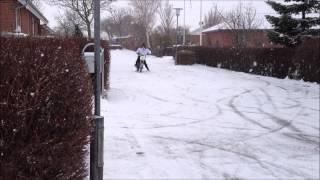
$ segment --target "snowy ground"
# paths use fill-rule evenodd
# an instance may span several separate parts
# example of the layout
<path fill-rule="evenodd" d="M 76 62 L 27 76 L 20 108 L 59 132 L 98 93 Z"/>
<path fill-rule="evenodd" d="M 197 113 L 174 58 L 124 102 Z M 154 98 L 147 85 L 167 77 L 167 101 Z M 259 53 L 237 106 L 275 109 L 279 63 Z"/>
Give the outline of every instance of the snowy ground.
<path fill-rule="evenodd" d="M 105 130 L 104 179 L 230 179 L 234 178 L 247 179 L 288 179 L 319 178 L 319 85 L 291 80 L 284 80 L 236 72 L 199 65 L 187 66 L 175 66 L 171 57 L 161 58 L 149 57 L 148 61 L 151 72 L 138 73 L 134 72 L 135 53 L 127 50 L 113 50 L 111 54 L 111 88 L 108 94 L 108 99 L 102 101 L 102 113 L 105 118 Z"/>

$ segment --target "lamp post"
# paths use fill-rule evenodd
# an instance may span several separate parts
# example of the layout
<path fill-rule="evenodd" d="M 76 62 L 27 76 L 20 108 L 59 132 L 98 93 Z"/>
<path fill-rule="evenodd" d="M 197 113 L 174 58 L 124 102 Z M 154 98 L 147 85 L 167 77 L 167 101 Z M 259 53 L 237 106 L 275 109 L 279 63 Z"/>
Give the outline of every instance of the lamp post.
<path fill-rule="evenodd" d="M 179 22 L 180 11 L 183 9 L 181 8 L 174 8 L 176 11 L 177 21 L 176 34 L 176 46 L 178 43 L 178 30 L 179 26 L 177 25 L 179 25 L 178 20 Z"/>
<path fill-rule="evenodd" d="M 184 1 L 184 24 L 183 28 L 184 26 L 183 35 L 183 44 L 185 47 L 186 41 L 186 30 L 185 19 L 186 13 L 185 0 Z"/>
<path fill-rule="evenodd" d="M 175 58 L 175 62 L 177 62 L 177 55 L 178 43 L 178 39 L 179 29 L 178 31 L 179 25 L 178 27 L 179 23 L 178 23 L 180 12 L 182 9 L 183 8 L 174 8 L 176 11 L 177 20 L 176 35 L 176 51 Z"/>
<path fill-rule="evenodd" d="M 201 47 L 203 42 L 202 41 L 202 33 L 203 29 L 202 14 L 202 0 L 200 0 L 200 25 L 199 23 L 200 27 L 200 45 Z"/>

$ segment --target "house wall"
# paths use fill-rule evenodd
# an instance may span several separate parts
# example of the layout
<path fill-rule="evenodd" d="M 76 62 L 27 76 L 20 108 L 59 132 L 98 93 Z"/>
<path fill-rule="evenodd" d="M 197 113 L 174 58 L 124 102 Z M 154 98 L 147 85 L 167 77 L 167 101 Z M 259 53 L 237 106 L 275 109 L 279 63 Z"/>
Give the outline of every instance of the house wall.
<path fill-rule="evenodd" d="M 0 32 L 13 32 L 13 31 L 15 28 L 15 11 L 14 11 L 16 4 L 13 0 L 1 0 L 0 3 Z"/>
<path fill-rule="evenodd" d="M 21 9 L 20 15 L 21 19 L 21 28 L 22 32 L 31 35 L 40 35 L 40 20 L 30 12 L 27 9 L 23 8 L 25 9 Z"/>
<path fill-rule="evenodd" d="M 0 32 L 15 32 L 16 28 L 16 18 L 15 13 L 16 7 L 18 7 L 22 5 L 15 0 L 1 0 L 0 3 Z M 18 21 L 21 21 L 21 32 L 26 34 L 33 35 L 40 35 L 40 20 L 29 11 L 25 8 L 21 8 L 19 13 L 18 14 Z"/>
<path fill-rule="evenodd" d="M 187 44 L 194 45 L 200 45 L 200 35 L 188 35 L 190 36 L 186 39 L 189 39 L 190 42 L 187 42 Z M 207 42 L 207 39 L 206 34 L 203 33 L 202 37 L 203 45 Z"/>
<path fill-rule="evenodd" d="M 136 46 L 137 46 L 133 37 L 129 37 L 127 38 L 122 38 L 118 39 L 119 44 L 123 47 L 128 49 L 135 50 L 136 50 Z"/>
<path fill-rule="evenodd" d="M 278 47 L 278 45 L 276 45 L 272 44 L 267 36 L 267 31 L 265 30 L 245 30 L 247 31 L 239 30 L 234 30 L 236 31 L 228 30 L 220 30 L 218 31 L 208 32 L 204 33 L 206 34 L 206 38 L 204 42 L 204 46 L 213 47 L 236 47 L 237 45 L 236 39 L 241 37 L 242 38 L 244 43 L 243 44 L 244 47 L 266 48 L 273 47 Z"/>
<path fill-rule="evenodd" d="M 200 39 L 199 41 L 200 35 L 189 35 L 190 41 L 190 45 L 199 45 L 200 43 L 199 44 Z"/>

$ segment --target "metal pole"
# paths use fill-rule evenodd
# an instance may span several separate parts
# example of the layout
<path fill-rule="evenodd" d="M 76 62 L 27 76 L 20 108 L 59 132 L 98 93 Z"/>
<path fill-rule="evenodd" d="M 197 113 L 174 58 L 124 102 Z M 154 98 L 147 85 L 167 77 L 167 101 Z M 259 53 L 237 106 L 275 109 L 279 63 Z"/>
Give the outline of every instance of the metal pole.
<path fill-rule="evenodd" d="M 184 25 L 183 38 L 183 45 L 185 45 L 186 39 L 186 30 L 185 19 L 186 11 L 185 4 L 185 0 L 184 1 Z"/>
<path fill-rule="evenodd" d="M 178 19 L 179 16 L 177 14 L 177 46 L 179 43 L 179 28 L 178 24 L 179 18 Z"/>
<path fill-rule="evenodd" d="M 178 44 L 178 33 L 179 29 L 178 22 L 178 18 L 180 14 L 180 10 L 183 10 L 180 8 L 174 8 L 176 11 L 177 20 L 176 35 L 176 48 L 175 46 L 176 50 L 175 58 L 175 62 L 177 65 L 177 58 Z"/>
<path fill-rule="evenodd" d="M 102 180 L 103 178 L 103 157 L 104 137 L 104 117 L 100 116 L 94 116 L 94 130 L 91 135 L 92 137 L 90 145 L 90 180 Z M 91 154 L 92 152 L 94 155 L 93 157 Z"/>
<path fill-rule="evenodd" d="M 95 0 L 94 8 L 95 6 L 94 13 L 94 40 L 95 46 L 94 45 L 95 70 L 95 115 L 100 115 L 100 107 L 101 87 L 101 71 L 100 66 L 101 68 L 100 61 L 100 0 Z"/>
<path fill-rule="evenodd" d="M 94 69 L 95 69 L 94 93 L 95 97 L 94 114 L 95 114 L 94 122 L 95 127 L 92 133 L 91 141 L 90 146 L 90 180 L 103 180 L 103 143 L 101 145 L 101 138 L 103 142 L 103 130 L 104 129 L 100 130 L 101 124 L 100 109 L 101 87 L 101 77 L 100 46 L 100 0 L 94 0 L 94 53 L 95 65 Z M 103 116 L 102 121 L 103 123 Z"/>
<path fill-rule="evenodd" d="M 202 24 L 202 0 L 200 0 L 200 46 L 202 46 L 202 29 L 203 31 L 202 27 L 203 29 Z"/>
<path fill-rule="evenodd" d="M 178 50 L 178 13 L 177 15 L 177 21 L 176 34 L 176 47 L 175 60 L 176 65 L 177 64 L 177 60 L 178 54 L 177 56 Z"/>

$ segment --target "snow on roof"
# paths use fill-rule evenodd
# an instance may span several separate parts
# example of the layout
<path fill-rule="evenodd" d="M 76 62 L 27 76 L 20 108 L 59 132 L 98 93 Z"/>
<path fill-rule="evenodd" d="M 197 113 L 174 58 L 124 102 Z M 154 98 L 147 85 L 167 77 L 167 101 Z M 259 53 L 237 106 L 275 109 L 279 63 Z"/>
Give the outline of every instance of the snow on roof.
<path fill-rule="evenodd" d="M 128 35 L 124 36 L 116 36 L 111 39 L 124 39 L 131 38 L 133 36 L 131 35 Z"/>
<path fill-rule="evenodd" d="M 218 24 L 203 30 L 202 32 L 210 32 L 214 31 L 223 30 L 233 29 L 231 25 L 225 22 L 221 22 L 223 23 Z M 260 22 L 258 28 L 252 28 L 256 30 L 261 29 L 259 30 L 268 29 L 272 29 L 272 27 L 270 23 L 265 20 L 263 20 L 262 22 L 261 20 L 261 24 Z M 238 28 L 236 29 L 240 29 L 242 28 Z"/>
<path fill-rule="evenodd" d="M 190 35 L 200 35 L 200 28 L 198 28 L 190 32 Z"/>
<path fill-rule="evenodd" d="M 27 10 L 28 10 L 40 20 L 45 24 L 48 24 L 48 21 L 42 13 L 35 7 L 33 3 L 28 0 L 18 0 L 18 2 L 25 6 Z"/>
<path fill-rule="evenodd" d="M 227 23 L 223 22 L 222 23 L 215 25 L 204 30 L 201 32 L 209 32 L 213 31 L 222 30 L 230 29 L 230 27 Z"/>

